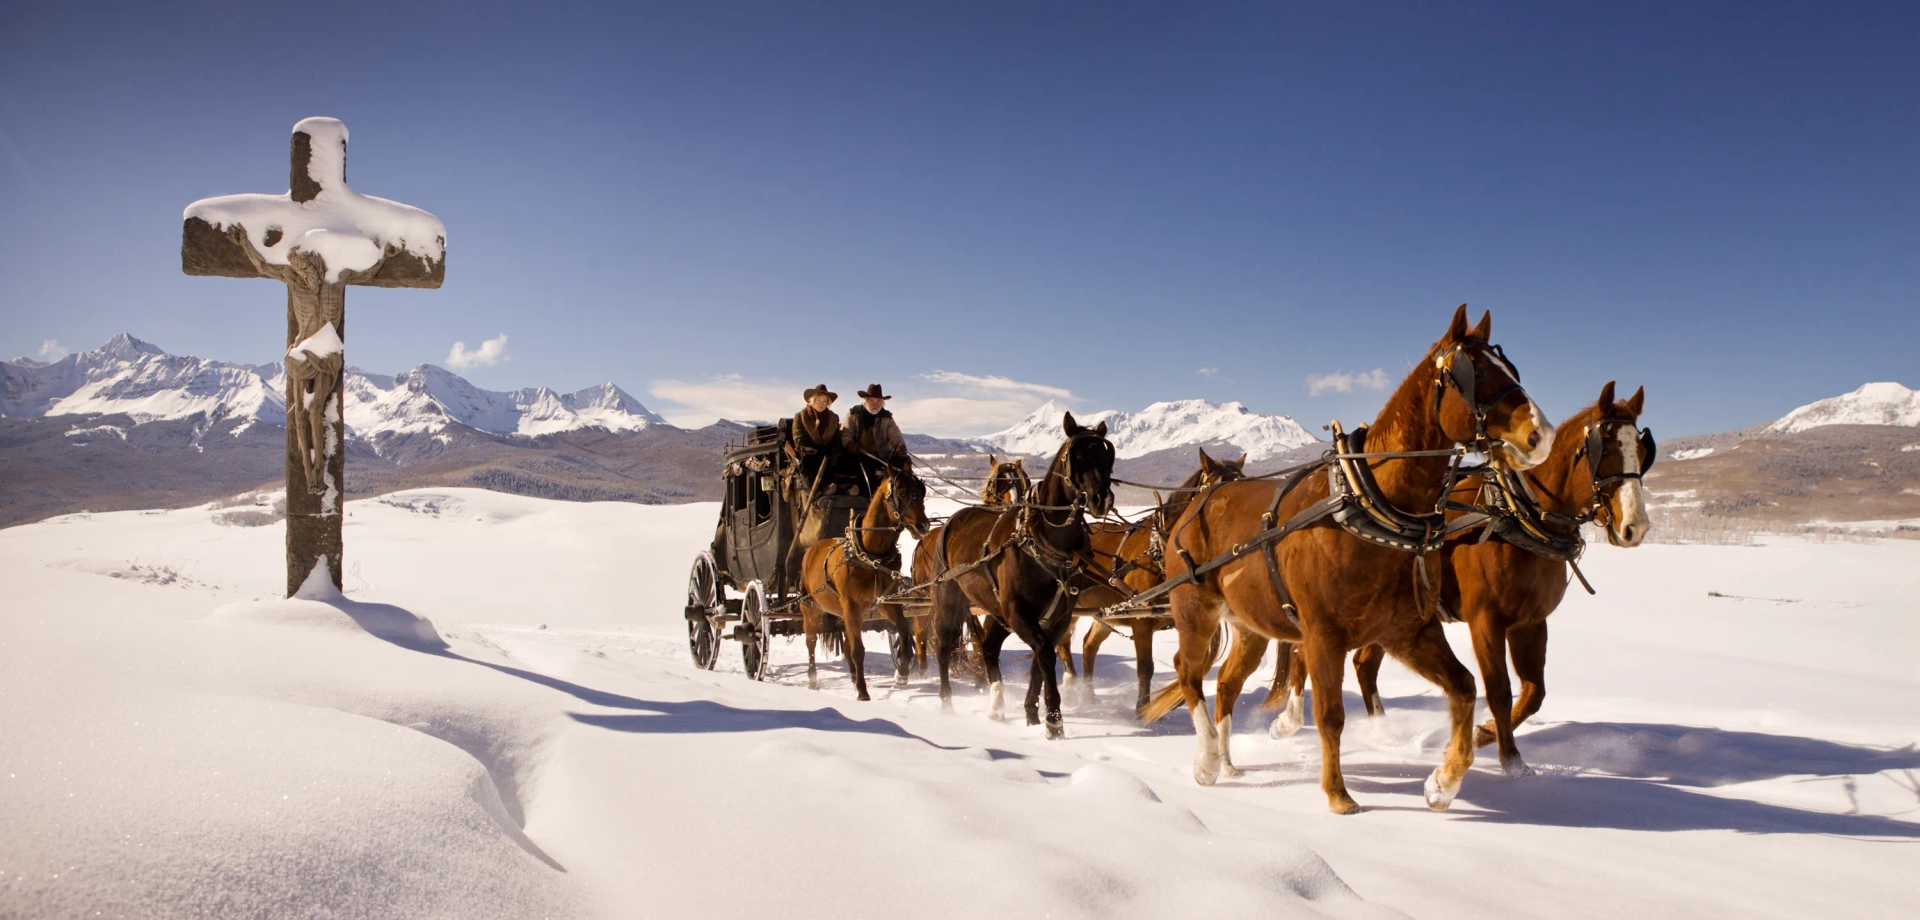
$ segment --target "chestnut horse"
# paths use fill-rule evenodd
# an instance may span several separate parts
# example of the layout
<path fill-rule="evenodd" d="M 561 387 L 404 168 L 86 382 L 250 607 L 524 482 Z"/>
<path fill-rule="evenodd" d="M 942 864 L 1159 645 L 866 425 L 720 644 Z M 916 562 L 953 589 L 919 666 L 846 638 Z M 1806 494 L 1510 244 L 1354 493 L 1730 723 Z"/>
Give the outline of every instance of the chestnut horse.
<path fill-rule="evenodd" d="M 1199 468 L 1173 490 L 1172 496 L 1157 506 L 1146 519 L 1132 525 L 1092 524 L 1091 541 L 1096 561 L 1127 589 L 1128 596 L 1151 589 L 1165 580 L 1164 542 L 1172 522 L 1180 517 L 1197 493 L 1214 483 L 1243 479 L 1246 454 L 1233 461 L 1216 461 L 1202 449 L 1198 450 Z M 1136 655 L 1137 698 L 1136 711 L 1148 703 L 1154 670 L 1153 643 L 1156 632 L 1173 628 L 1171 616 L 1129 618 L 1127 625 Z M 1084 639 L 1081 664 L 1087 695 L 1092 695 L 1098 649 L 1116 630 L 1100 619 L 1093 619 Z M 1107 592 L 1084 592 L 1075 611 L 1089 616 L 1125 598 L 1107 596 Z M 1061 658 L 1067 663 L 1068 684 L 1074 679 L 1068 642 L 1062 642 Z"/>
<path fill-rule="evenodd" d="M 1558 438 L 1545 461 L 1512 484 L 1526 491 L 1526 504 L 1537 507 L 1536 519 L 1514 525 L 1533 527 L 1546 537 L 1539 552 L 1525 548 L 1526 538 L 1450 541 L 1442 550 L 1445 561 L 1441 602 L 1469 625 L 1491 718 L 1474 731 L 1476 748 L 1498 742 L 1499 762 L 1509 775 L 1531 774 L 1514 742 L 1513 728 L 1538 711 L 1545 697 L 1546 620 L 1562 600 L 1569 580 L 1568 565 L 1579 552 L 1579 527 L 1589 519 L 1603 525 L 1609 544 L 1627 549 L 1640 545 L 1651 529 L 1640 478 L 1655 457 L 1652 436 L 1637 426 L 1644 404 L 1644 387 L 1627 400 L 1616 402 L 1613 381 L 1603 386 L 1597 401 L 1561 423 L 1560 431 L 1580 436 Z M 1383 653 L 1376 645 L 1354 653 L 1359 688 L 1370 715 L 1382 714 L 1377 677 Z M 1297 665 L 1289 669 L 1285 648 L 1278 669 L 1292 678 L 1285 694 L 1287 711 L 1273 723 L 1275 738 L 1298 730 L 1305 671 Z M 1455 495 L 1468 500 L 1483 487 L 1480 476 L 1463 480 Z M 1507 666 L 1508 656 L 1521 683 L 1520 700 L 1514 704 Z"/>
<path fill-rule="evenodd" d="M 900 579 L 898 541 L 902 529 L 923 535 L 928 529 L 924 483 L 913 474 L 909 463 L 889 464 L 888 475 L 875 490 L 857 528 L 841 538 L 821 540 L 806 551 L 801 570 L 803 624 L 808 655 L 809 688 L 817 689 L 816 642 L 827 614 L 838 618 L 844 628 L 844 648 L 859 700 L 870 700 L 864 669 L 864 621 L 868 613 L 876 610 L 890 621 L 900 641 L 895 663 L 897 686 L 906 684 L 910 629 L 898 604 L 876 604 L 877 599 L 892 592 Z"/>
<path fill-rule="evenodd" d="M 929 571 L 934 608 L 934 635 L 943 709 L 951 709 L 950 663 L 964 625 L 976 607 L 988 613 L 981 646 L 988 673 L 992 718 L 1002 718 L 1003 692 L 998 651 L 1009 634 L 1017 636 L 1032 650 L 1031 676 L 1025 703 L 1028 724 L 1041 724 L 1038 703 L 1044 693 L 1046 734 L 1053 739 L 1064 735 L 1055 659 L 1058 643 L 1071 630 L 1074 598 L 1081 591 L 1106 584 L 1092 560 L 1086 514 L 1103 516 L 1112 508 L 1111 473 L 1115 453 L 1103 423 L 1093 428 L 1082 428 L 1068 412 L 1063 419 L 1065 439 L 1046 472 L 1021 505 L 1004 510 L 975 507 L 963 508 L 950 519 L 931 553 Z"/>
<path fill-rule="evenodd" d="M 1490 340 L 1490 314 L 1469 331 L 1463 304 L 1444 333 L 1391 396 L 1363 439 L 1363 456 L 1336 458 L 1324 474 L 1286 481 L 1248 480 L 1219 484 L 1201 495 L 1175 525 L 1168 547 L 1169 579 L 1176 581 L 1206 560 L 1231 560 L 1170 592 L 1179 645 L 1176 683 L 1156 695 L 1142 715 L 1149 722 L 1185 700 L 1196 729 L 1198 749 L 1193 775 L 1202 786 L 1239 773 L 1229 755 L 1233 705 L 1271 639 L 1298 642 L 1312 683 L 1322 751 L 1321 784 L 1332 811 L 1346 815 L 1359 808 L 1348 792 L 1339 762 L 1344 713 L 1341 689 L 1346 651 L 1376 643 L 1446 691 L 1454 731 L 1445 758 L 1425 784 L 1425 802 L 1436 811 L 1450 806 L 1473 759 L 1472 718 L 1476 695 L 1472 674 L 1453 656 L 1435 612 L 1440 561 L 1429 528 L 1410 552 L 1348 530 L 1368 531 L 1368 521 L 1395 519 L 1394 508 L 1423 512 L 1439 508 L 1451 465 L 1447 449 L 1467 445 L 1520 470 L 1537 465 L 1550 450 L 1553 428 L 1519 384 L 1517 373 Z M 1211 643 L 1223 617 L 1243 628 L 1246 641 L 1237 643 L 1221 665 L 1214 719 L 1207 718 L 1202 683 L 1212 665 Z M 1336 482 L 1358 483 L 1373 454 L 1410 454 L 1382 459 L 1371 476 L 1386 507 L 1333 489 Z M 1290 523 L 1276 542 L 1263 543 L 1255 538 L 1283 521 Z"/>

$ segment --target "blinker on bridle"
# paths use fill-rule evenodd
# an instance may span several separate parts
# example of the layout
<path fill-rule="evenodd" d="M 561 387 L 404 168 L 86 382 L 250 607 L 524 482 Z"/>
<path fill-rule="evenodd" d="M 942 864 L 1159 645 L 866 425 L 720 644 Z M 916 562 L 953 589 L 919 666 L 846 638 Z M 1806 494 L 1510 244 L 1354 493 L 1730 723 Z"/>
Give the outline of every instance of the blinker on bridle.
<path fill-rule="evenodd" d="M 1491 445 L 1487 430 L 1487 418 L 1491 411 L 1515 391 L 1523 391 L 1518 371 L 1499 345 L 1481 342 L 1483 353 L 1509 375 L 1512 382 L 1484 401 L 1477 398 L 1477 371 L 1471 358 L 1462 361 L 1462 354 L 1473 339 L 1456 344 L 1444 354 L 1435 353 L 1434 362 L 1439 372 L 1435 377 L 1432 405 L 1434 415 L 1437 420 L 1445 391 L 1450 388 L 1469 406 L 1475 424 L 1474 441 L 1468 446 L 1479 453 L 1488 455 Z"/>
<path fill-rule="evenodd" d="M 1596 498 L 1603 488 L 1628 479 L 1641 479 L 1651 467 L 1657 455 L 1657 444 L 1650 429 L 1643 429 L 1624 419 L 1604 419 L 1591 424 L 1586 428 L 1586 439 L 1580 451 L 1585 457 Z M 1606 435 L 1624 425 L 1632 425 L 1638 433 L 1635 440 L 1643 459 L 1638 470 L 1634 472 L 1626 472 L 1623 461 L 1622 472 L 1608 476 L 1602 476 L 1601 465 L 1604 460 Z"/>

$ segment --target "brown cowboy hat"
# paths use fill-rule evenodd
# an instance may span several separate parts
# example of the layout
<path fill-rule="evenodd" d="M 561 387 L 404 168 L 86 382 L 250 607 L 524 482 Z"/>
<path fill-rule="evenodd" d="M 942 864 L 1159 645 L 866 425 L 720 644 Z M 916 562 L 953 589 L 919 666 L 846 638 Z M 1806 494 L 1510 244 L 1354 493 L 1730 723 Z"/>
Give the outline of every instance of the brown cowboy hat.
<path fill-rule="evenodd" d="M 889 400 L 893 397 L 884 394 L 881 385 L 877 383 L 873 383 L 865 390 L 858 391 L 856 395 L 864 399 L 869 398 L 884 400 Z"/>
<path fill-rule="evenodd" d="M 838 394 L 829 390 L 824 383 L 808 389 L 803 394 L 803 399 L 810 402 L 813 397 L 817 395 L 822 395 L 826 396 L 830 404 L 838 399 Z"/>

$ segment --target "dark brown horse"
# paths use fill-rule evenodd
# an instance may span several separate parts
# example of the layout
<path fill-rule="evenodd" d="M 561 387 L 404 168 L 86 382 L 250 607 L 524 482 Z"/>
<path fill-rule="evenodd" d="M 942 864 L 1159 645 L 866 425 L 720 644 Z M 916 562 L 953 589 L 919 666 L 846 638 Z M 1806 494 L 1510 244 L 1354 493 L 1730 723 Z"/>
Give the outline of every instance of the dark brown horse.
<path fill-rule="evenodd" d="M 1031 487 L 1031 480 L 1025 472 L 1022 459 L 1003 460 L 990 453 L 988 459 L 989 471 L 978 494 L 983 507 L 1004 509 L 1015 506 L 1024 500 Z M 912 570 L 914 583 L 921 586 L 930 583 L 933 577 L 933 550 L 945 525 L 941 524 L 921 537 L 915 548 Z M 929 607 L 928 612 L 912 616 L 914 651 L 918 673 L 925 674 L 928 655 L 932 646 L 932 615 Z M 970 613 L 966 633 L 977 642 L 981 634 L 977 616 Z M 977 652 L 969 659 L 969 667 L 977 668 L 977 680 L 985 682 L 984 665 L 979 662 Z"/>
<path fill-rule="evenodd" d="M 1044 693 L 1048 737 L 1063 736 L 1055 657 L 1058 644 L 1071 627 L 1075 594 L 1106 583 L 1094 570 L 1086 514 L 1103 516 L 1112 508 L 1111 477 L 1114 453 L 1104 424 L 1084 429 L 1068 412 L 1062 425 L 1066 440 L 1022 505 L 1009 509 L 963 508 L 950 519 L 929 558 L 934 610 L 934 633 L 943 707 L 951 708 L 950 661 L 972 607 L 988 613 L 982 647 L 988 673 L 992 717 L 1000 719 L 1003 707 L 999 651 L 1008 635 L 1017 635 L 1032 651 L 1032 667 L 1025 707 L 1029 724 L 1041 724 L 1038 702 Z"/>
<path fill-rule="evenodd" d="M 1525 548 L 1526 538 L 1450 541 L 1442 551 L 1446 562 L 1441 602 L 1469 625 L 1491 718 L 1474 731 L 1476 748 L 1497 742 L 1501 766 L 1510 775 L 1530 774 L 1513 738 L 1514 728 L 1537 711 L 1545 698 L 1546 620 L 1562 600 L 1569 580 L 1567 555 L 1577 554 L 1578 526 L 1589 519 L 1603 525 L 1609 544 L 1627 549 L 1639 545 L 1651 529 L 1640 478 L 1655 456 L 1652 439 L 1637 427 L 1644 404 L 1644 388 L 1616 403 L 1613 381 L 1603 386 L 1597 401 L 1561 423 L 1561 435 L 1543 463 L 1512 481 L 1540 513 L 1539 519 L 1515 523 L 1542 532 L 1541 553 Z M 1382 715 L 1377 676 L 1384 651 L 1372 645 L 1355 653 L 1354 662 L 1361 694 L 1370 715 Z M 1292 678 L 1284 693 L 1287 709 L 1273 724 L 1276 738 L 1298 729 L 1305 668 L 1290 665 L 1283 647 L 1278 670 Z M 1484 487 L 1480 476 L 1463 480 L 1455 494 L 1463 501 L 1472 501 Z M 1515 704 L 1506 665 L 1509 654 L 1522 688 Z"/>
<path fill-rule="evenodd" d="M 809 687 L 817 689 L 816 643 L 828 615 L 838 618 L 844 628 L 845 651 L 859 700 L 870 700 L 864 669 L 864 620 L 873 611 L 888 619 L 900 640 L 895 663 L 897 686 L 906 684 L 911 631 L 898 604 L 876 604 L 877 599 L 891 593 L 901 578 L 898 540 L 902 529 L 923 535 L 929 527 L 924 505 L 926 489 L 907 463 L 890 464 L 887 477 L 875 489 L 857 529 L 837 539 L 825 539 L 809 548 L 802 563 L 801 580 L 804 594 L 801 602 L 808 658 Z"/>
<path fill-rule="evenodd" d="M 1436 611 L 1440 558 L 1436 552 L 1413 552 L 1355 535 L 1373 519 L 1392 518 L 1391 507 L 1419 514 L 1438 508 L 1452 463 L 1446 455 L 1343 458 L 1323 474 L 1290 481 L 1254 480 L 1223 483 L 1202 494 L 1175 525 L 1168 547 L 1169 579 L 1176 579 L 1206 559 L 1234 559 L 1170 594 L 1179 641 L 1176 682 L 1152 701 L 1142 716 L 1150 721 L 1184 700 L 1194 721 L 1199 749 L 1193 775 L 1203 786 L 1238 773 L 1229 755 L 1233 705 L 1271 639 L 1299 642 L 1314 692 L 1322 752 L 1322 788 L 1336 814 L 1357 811 L 1340 768 L 1340 738 L 1345 719 L 1340 688 L 1346 651 L 1376 643 L 1447 692 L 1453 731 L 1446 757 L 1425 784 L 1426 803 L 1436 811 L 1450 806 L 1472 761 L 1473 678 L 1448 647 Z M 1550 448 L 1553 429 L 1519 383 L 1516 372 L 1490 340 L 1490 315 L 1469 331 L 1464 304 L 1443 335 L 1394 392 L 1363 439 L 1366 453 L 1436 452 L 1472 444 L 1496 460 L 1522 470 L 1540 463 Z M 1202 682 L 1212 665 L 1211 641 L 1223 617 L 1243 628 L 1245 641 L 1236 643 L 1220 668 L 1214 718 L 1206 714 Z M 1363 475 L 1352 464 L 1376 466 L 1370 474 L 1387 509 L 1349 497 L 1333 503 L 1334 470 L 1351 482 Z M 1280 523 L 1331 508 L 1340 509 L 1288 533 L 1267 547 L 1235 557 L 1234 550 Z M 1430 533 L 1417 546 L 1431 546 Z"/>
<path fill-rule="evenodd" d="M 1202 449 L 1197 452 L 1200 466 L 1172 491 L 1171 497 L 1160 503 L 1145 519 L 1130 525 L 1095 523 L 1091 530 L 1091 542 L 1097 564 L 1107 569 L 1126 588 L 1129 596 L 1149 590 L 1165 580 L 1164 542 L 1173 521 L 1179 519 L 1198 492 L 1215 483 L 1243 479 L 1246 454 L 1234 461 L 1216 461 Z M 1128 618 L 1127 626 L 1136 656 L 1137 697 L 1136 710 L 1148 703 L 1154 670 L 1153 643 L 1156 632 L 1173 628 L 1171 616 Z M 1081 664 L 1086 694 L 1092 695 L 1098 650 L 1115 629 L 1102 620 L 1093 619 L 1084 638 Z M 1084 592 L 1075 612 L 1089 616 L 1122 599 L 1103 592 Z M 1068 643 L 1063 642 L 1061 656 L 1068 666 L 1067 684 L 1074 680 Z"/>

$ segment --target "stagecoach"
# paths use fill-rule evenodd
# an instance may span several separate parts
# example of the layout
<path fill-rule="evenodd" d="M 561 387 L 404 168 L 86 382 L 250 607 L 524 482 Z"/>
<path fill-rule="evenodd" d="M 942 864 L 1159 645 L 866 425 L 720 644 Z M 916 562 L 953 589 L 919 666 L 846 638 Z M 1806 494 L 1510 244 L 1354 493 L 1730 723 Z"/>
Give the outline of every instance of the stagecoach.
<path fill-rule="evenodd" d="M 727 444 L 723 450 L 722 503 L 713 546 L 695 558 L 689 577 L 685 615 L 693 663 L 706 670 L 717 666 L 721 638 L 732 638 L 741 644 L 745 672 L 756 681 L 765 678 L 771 636 L 801 634 L 799 565 L 812 543 L 844 534 L 872 499 L 872 486 L 861 476 L 827 465 L 817 482 L 799 482 L 799 466 L 789 449 L 785 422 L 778 426 L 759 426 Z"/>

